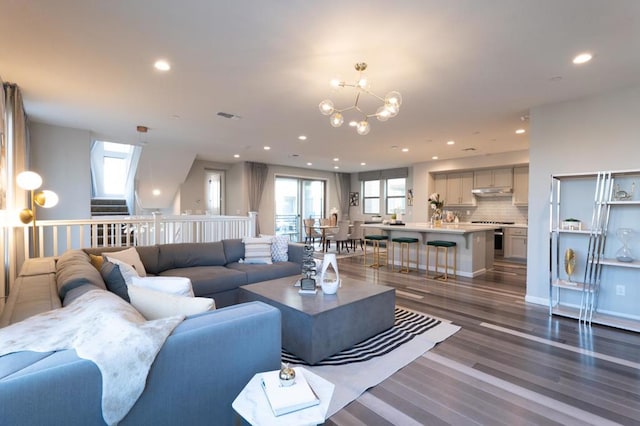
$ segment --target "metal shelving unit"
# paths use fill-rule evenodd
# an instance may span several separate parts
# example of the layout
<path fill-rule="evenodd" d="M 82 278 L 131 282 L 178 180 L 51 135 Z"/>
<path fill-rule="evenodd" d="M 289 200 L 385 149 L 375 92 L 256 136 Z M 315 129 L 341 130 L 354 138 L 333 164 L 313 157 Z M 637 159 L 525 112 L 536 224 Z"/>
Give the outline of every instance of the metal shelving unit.
<path fill-rule="evenodd" d="M 625 176 L 640 176 L 640 170 L 630 171 L 553 175 L 551 179 L 550 210 L 550 264 L 549 309 L 550 315 L 559 315 L 577 319 L 580 322 L 588 325 L 595 323 L 617 327 L 640 332 L 640 321 L 603 313 L 598 311 L 598 301 L 602 283 L 602 272 L 605 267 L 640 269 L 640 261 L 622 262 L 614 258 L 605 257 L 612 207 L 627 206 L 640 207 L 640 201 L 626 200 L 614 200 L 615 178 Z M 595 183 L 590 226 L 587 230 L 564 229 L 560 227 L 562 213 L 566 214 L 570 208 L 563 206 L 563 182 L 580 180 Z M 563 258 L 562 247 L 566 246 L 562 239 L 572 238 L 577 250 L 584 258 L 583 264 L 584 272 L 581 280 L 561 278 L 563 267 Z M 579 295 L 579 303 L 576 303 L 576 295 Z"/>

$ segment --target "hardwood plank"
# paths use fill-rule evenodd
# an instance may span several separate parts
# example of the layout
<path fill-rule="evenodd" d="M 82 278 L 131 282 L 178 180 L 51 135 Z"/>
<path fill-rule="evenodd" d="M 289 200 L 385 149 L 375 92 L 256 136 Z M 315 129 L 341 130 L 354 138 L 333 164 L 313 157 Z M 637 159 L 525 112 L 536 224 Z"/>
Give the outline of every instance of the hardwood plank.
<path fill-rule="evenodd" d="M 397 289 L 397 305 L 449 320 L 462 327 L 461 331 L 393 375 L 330 418 L 326 423 L 331 425 L 373 424 L 401 424 L 414 422 L 431 425 L 458 424 L 640 424 L 640 334 L 601 326 L 586 327 L 571 319 L 549 316 L 547 307 L 528 304 L 524 301 L 526 282 L 526 266 L 502 261 L 496 263 L 495 269 L 475 278 L 456 277 L 444 282 L 427 278 L 423 271 L 400 274 L 383 268 L 375 269 L 364 266 L 360 256 L 338 260 L 340 273 L 376 284 L 388 285 Z"/>

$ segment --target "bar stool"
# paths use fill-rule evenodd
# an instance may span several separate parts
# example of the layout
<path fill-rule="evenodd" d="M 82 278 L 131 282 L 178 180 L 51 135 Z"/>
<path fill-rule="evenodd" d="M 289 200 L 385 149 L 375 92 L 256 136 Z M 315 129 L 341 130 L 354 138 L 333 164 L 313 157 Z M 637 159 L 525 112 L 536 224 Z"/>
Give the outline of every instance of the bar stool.
<path fill-rule="evenodd" d="M 427 262 L 426 266 L 427 270 L 427 276 L 428 278 L 429 260 L 430 248 L 435 247 L 435 252 L 434 279 L 441 279 L 446 281 L 448 278 L 448 272 L 449 266 L 448 262 L 449 254 L 449 248 L 453 249 L 453 275 L 456 276 L 456 262 L 457 250 L 455 242 L 438 240 L 436 240 L 427 242 Z M 444 249 L 445 262 L 444 265 L 438 263 L 438 256 L 440 247 Z M 444 266 L 444 273 L 439 275 L 438 274 L 438 266 Z"/>
<path fill-rule="evenodd" d="M 418 270 L 419 258 L 419 238 L 401 237 L 396 238 L 392 238 L 392 270 L 394 270 L 395 254 L 395 244 L 399 244 L 400 248 L 400 258 L 401 262 L 399 270 L 400 273 L 410 273 L 410 244 L 416 244 L 416 251 L 415 264 L 416 270 Z M 405 254 L 405 248 L 406 250 L 406 257 Z M 405 260 L 406 262 L 406 268 L 405 265 Z"/>
<path fill-rule="evenodd" d="M 364 238 L 365 243 L 364 246 L 364 264 L 366 264 L 366 252 L 367 242 L 371 241 L 373 248 L 373 263 L 368 266 L 378 268 L 381 266 L 387 266 L 388 262 L 388 249 L 381 250 L 380 243 L 388 240 L 388 236 L 384 235 L 365 235 Z M 383 255 L 385 261 L 384 265 L 380 263 L 380 259 Z"/>

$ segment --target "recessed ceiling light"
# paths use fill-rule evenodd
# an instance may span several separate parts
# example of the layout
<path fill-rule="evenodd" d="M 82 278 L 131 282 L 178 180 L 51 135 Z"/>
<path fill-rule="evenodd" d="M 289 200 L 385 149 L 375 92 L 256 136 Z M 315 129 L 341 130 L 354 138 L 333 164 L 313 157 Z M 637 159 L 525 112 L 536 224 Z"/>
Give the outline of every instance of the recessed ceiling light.
<path fill-rule="evenodd" d="M 514 132 L 517 134 L 523 134 L 527 131 L 524 129 L 518 129 Z"/>
<path fill-rule="evenodd" d="M 450 141 L 447 141 L 447 145 L 454 145 L 455 143 L 456 142 L 452 140 L 448 140 Z"/>
<path fill-rule="evenodd" d="M 268 150 L 267 151 L 271 149 L 271 147 L 269 146 L 264 146 L 264 150 Z"/>
<path fill-rule="evenodd" d="M 590 61 L 593 57 L 592 54 L 586 52 L 580 54 L 575 57 L 574 56 L 573 63 L 576 64 L 583 64 Z"/>
<path fill-rule="evenodd" d="M 299 137 L 298 135 L 298 139 L 302 141 L 307 140 L 307 136 L 303 135 L 300 135 Z"/>
<path fill-rule="evenodd" d="M 333 158 L 334 163 L 335 162 L 338 162 L 339 160 L 339 158 L 335 157 L 337 158 Z"/>
<path fill-rule="evenodd" d="M 305 163 L 308 165 L 306 166 L 312 166 L 312 163 L 310 162 Z"/>
<path fill-rule="evenodd" d="M 436 160 L 440 157 L 437 156 L 432 156 L 432 160 Z"/>
<path fill-rule="evenodd" d="M 240 158 L 240 155 L 238 154 L 234 154 L 233 157 L 236 158 Z"/>
<path fill-rule="evenodd" d="M 161 193 L 162 192 L 158 189 L 153 189 L 152 194 L 155 196 L 159 196 Z"/>
<path fill-rule="evenodd" d="M 409 152 L 409 148 L 402 148 L 402 152 Z"/>
<path fill-rule="evenodd" d="M 171 68 L 169 62 L 163 59 L 159 59 L 161 60 L 157 60 L 154 64 L 154 68 L 155 68 L 160 71 L 169 71 Z"/>
<path fill-rule="evenodd" d="M 365 162 L 361 162 L 360 164 L 361 166 L 365 166 L 367 164 Z"/>
<path fill-rule="evenodd" d="M 339 166 L 335 165 L 337 166 L 334 166 L 334 169 L 339 169 Z"/>

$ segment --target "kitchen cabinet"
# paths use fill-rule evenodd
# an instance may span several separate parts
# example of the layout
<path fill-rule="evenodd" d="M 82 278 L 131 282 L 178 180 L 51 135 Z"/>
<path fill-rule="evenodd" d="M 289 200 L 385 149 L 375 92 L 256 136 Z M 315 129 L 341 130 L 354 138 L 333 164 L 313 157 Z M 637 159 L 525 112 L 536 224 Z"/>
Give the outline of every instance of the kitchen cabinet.
<path fill-rule="evenodd" d="M 574 318 L 587 325 L 594 323 L 617 327 L 638 332 L 640 328 L 640 309 L 637 301 L 640 297 L 640 259 L 626 259 L 618 254 L 623 242 L 616 236 L 620 229 L 635 228 L 640 210 L 639 195 L 632 190 L 640 178 L 640 170 L 554 175 L 552 176 L 550 204 L 551 214 L 550 241 L 550 255 L 549 314 Z M 631 241 L 631 253 L 638 253 L 638 237 Z"/>
<path fill-rule="evenodd" d="M 434 176 L 435 186 L 435 191 L 432 191 L 440 194 L 440 199 L 443 200 L 447 200 L 447 175 L 445 174 L 437 174 Z"/>
<path fill-rule="evenodd" d="M 528 181 L 529 177 L 529 170 L 528 166 L 524 166 L 520 167 L 515 167 L 513 170 L 513 189 L 512 204 L 515 206 L 524 206 L 528 205 L 528 197 L 529 185 Z"/>
<path fill-rule="evenodd" d="M 503 231 L 504 233 L 504 258 L 517 259 L 525 260 L 527 256 L 527 228 L 523 227 L 505 227 Z"/>
<path fill-rule="evenodd" d="M 479 170 L 474 172 L 474 185 L 476 188 L 491 187 L 513 187 L 513 168 L 501 168 L 497 169 Z"/>
<path fill-rule="evenodd" d="M 451 173 L 447 174 L 446 185 L 446 191 L 445 206 L 474 206 L 476 202 L 472 193 L 473 185 L 473 172 L 462 172 L 460 173 Z"/>

